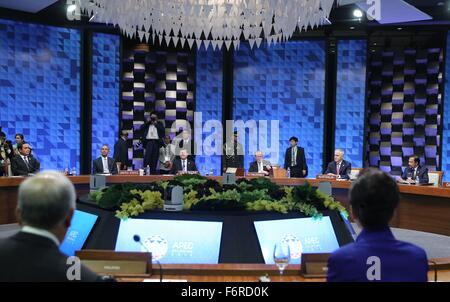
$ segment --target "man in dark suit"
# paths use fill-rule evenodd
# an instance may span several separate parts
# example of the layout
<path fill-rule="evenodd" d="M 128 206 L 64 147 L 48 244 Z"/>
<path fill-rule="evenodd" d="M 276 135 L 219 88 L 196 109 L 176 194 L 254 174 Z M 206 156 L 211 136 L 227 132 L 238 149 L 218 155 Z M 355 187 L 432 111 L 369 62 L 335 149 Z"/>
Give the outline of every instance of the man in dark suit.
<path fill-rule="evenodd" d="M 243 146 L 238 141 L 238 133 L 236 130 L 233 135 L 233 141 L 228 141 L 224 144 L 223 149 L 223 159 L 224 167 L 223 171 L 225 172 L 227 168 L 244 168 L 244 155 Z"/>
<path fill-rule="evenodd" d="M 273 171 L 271 163 L 269 161 L 263 160 L 263 155 L 262 151 L 257 151 L 255 154 L 255 158 L 256 160 L 250 164 L 250 166 L 248 170 L 248 172 L 255 173 L 261 173 L 267 176 L 269 176 Z"/>
<path fill-rule="evenodd" d="M 113 175 L 118 174 L 117 166 L 115 161 L 112 157 L 108 157 L 109 151 L 109 146 L 105 144 L 105 145 L 102 146 L 101 151 L 101 156 L 93 161 L 93 174 L 111 174 Z"/>
<path fill-rule="evenodd" d="M 402 179 L 412 183 L 416 183 L 417 182 L 421 184 L 429 183 L 428 169 L 425 167 L 420 165 L 420 159 L 418 156 L 414 155 L 409 158 L 408 163 L 408 167 L 403 171 L 402 175 Z"/>
<path fill-rule="evenodd" d="M 0 239 L 0 282 L 47 282 L 82 281 L 96 281 L 100 277 L 79 263 L 68 261 L 68 257 L 60 252 L 59 246 L 65 237 L 67 231 L 71 224 L 71 220 L 74 214 L 76 195 L 73 184 L 62 174 L 52 171 L 47 171 L 27 179 L 21 183 L 18 193 L 18 203 L 16 211 L 18 221 L 22 228 L 20 232 L 6 239 Z"/>
<path fill-rule="evenodd" d="M 141 126 L 140 131 L 141 135 L 140 140 L 143 145 L 145 150 L 144 157 L 144 168 L 149 166 L 152 174 L 156 174 L 156 170 L 159 154 L 159 149 L 164 146 L 163 139 L 165 135 L 165 130 L 163 125 L 158 119 L 157 113 L 153 111 L 150 115 L 150 119 L 146 123 Z"/>
<path fill-rule="evenodd" d="M 339 179 L 344 179 L 348 180 L 350 179 L 351 169 L 351 163 L 347 161 L 343 160 L 344 155 L 344 151 L 341 149 L 336 149 L 334 153 L 334 161 L 329 163 L 326 170 L 325 170 L 324 174 L 333 175 L 337 177 Z"/>
<path fill-rule="evenodd" d="M 362 170 L 353 184 L 349 194 L 352 213 L 357 223 L 363 227 L 355 242 L 344 246 L 333 252 L 328 262 L 327 280 L 337 282 L 427 282 L 428 264 L 427 255 L 423 249 L 415 245 L 397 240 L 393 235 L 388 225 L 399 202 L 399 190 L 394 180 L 386 173 L 377 169 L 371 168 Z"/>
<path fill-rule="evenodd" d="M 113 157 L 117 164 L 120 164 L 120 168 L 124 170 L 125 170 L 130 166 L 128 156 L 128 144 L 127 146 L 128 132 L 125 130 L 121 130 L 120 136 L 118 140 L 114 146 L 114 153 Z"/>
<path fill-rule="evenodd" d="M 290 170 L 290 177 L 298 178 L 302 178 L 308 176 L 308 167 L 306 162 L 304 148 L 297 146 L 298 142 L 298 138 L 294 136 L 289 139 L 289 141 L 291 146 L 286 149 L 284 165 L 284 168 Z"/>
<path fill-rule="evenodd" d="M 39 172 L 40 168 L 40 164 L 38 160 L 31 155 L 31 149 L 29 143 L 27 143 L 17 145 L 18 155 L 12 158 L 11 162 L 11 166 L 12 172 L 14 176 L 28 176 L 29 174 L 33 174 Z"/>
<path fill-rule="evenodd" d="M 188 152 L 185 148 L 180 151 L 179 158 L 174 159 L 171 171 L 171 174 L 179 174 L 198 171 L 194 161 L 190 160 L 188 157 Z"/>

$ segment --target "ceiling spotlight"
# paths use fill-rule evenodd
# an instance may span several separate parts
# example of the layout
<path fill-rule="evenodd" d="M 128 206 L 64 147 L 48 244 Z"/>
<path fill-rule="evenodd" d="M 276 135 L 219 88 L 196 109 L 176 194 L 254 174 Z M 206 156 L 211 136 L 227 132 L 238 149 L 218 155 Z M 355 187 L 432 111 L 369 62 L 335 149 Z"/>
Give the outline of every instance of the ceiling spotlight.
<path fill-rule="evenodd" d="M 355 9 L 353 12 L 353 16 L 357 18 L 362 18 L 363 14 L 361 10 L 359 9 Z"/>
<path fill-rule="evenodd" d="M 350 30 L 354 30 L 355 28 L 356 27 L 352 26 L 351 25 Z"/>
<path fill-rule="evenodd" d="M 72 5 L 67 6 L 67 13 L 73 13 L 76 9 L 76 5 L 74 4 L 70 4 Z"/>
<path fill-rule="evenodd" d="M 402 30 L 403 28 L 402 27 L 398 27 L 397 30 Z"/>

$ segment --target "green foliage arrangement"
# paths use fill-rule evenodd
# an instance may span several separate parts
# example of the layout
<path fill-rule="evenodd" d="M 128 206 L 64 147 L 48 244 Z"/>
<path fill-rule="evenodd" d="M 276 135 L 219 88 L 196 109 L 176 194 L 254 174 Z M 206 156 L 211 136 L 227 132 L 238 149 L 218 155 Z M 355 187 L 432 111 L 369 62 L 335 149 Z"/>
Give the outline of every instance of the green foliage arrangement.
<path fill-rule="evenodd" d="M 279 186 L 266 178 L 248 179 L 239 179 L 235 185 L 222 185 L 217 181 L 193 174 L 195 175 L 180 175 L 169 181 L 162 181 L 149 184 L 116 184 L 97 192 L 91 193 L 90 197 L 102 208 L 116 210 L 116 217 L 123 219 L 133 216 L 137 216 L 147 211 L 163 209 L 165 190 L 171 186 L 179 185 L 183 187 L 184 193 L 184 210 L 221 210 L 225 211 L 236 210 L 261 211 L 273 211 L 286 214 L 290 211 L 297 211 L 311 217 L 318 218 L 322 216 L 321 211 L 327 209 L 341 211 L 347 215 L 344 207 L 330 196 L 318 191 L 307 182 L 302 186 Z"/>

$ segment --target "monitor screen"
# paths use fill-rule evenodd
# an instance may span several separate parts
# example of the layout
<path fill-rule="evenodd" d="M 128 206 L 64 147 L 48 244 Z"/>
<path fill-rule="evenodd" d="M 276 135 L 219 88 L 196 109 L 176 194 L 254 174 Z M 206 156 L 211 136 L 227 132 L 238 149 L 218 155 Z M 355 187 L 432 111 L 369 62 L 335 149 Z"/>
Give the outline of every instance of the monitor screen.
<path fill-rule="evenodd" d="M 179 220 L 137 219 L 129 219 L 121 221 L 117 238 L 115 251 L 140 251 L 144 252 L 148 251 L 152 252 L 152 259 L 165 263 L 180 264 L 178 263 L 195 264 L 217 264 L 219 260 L 220 245 L 222 233 L 222 222 L 193 221 Z M 139 235 L 140 243 L 134 240 L 135 235 Z"/>
<path fill-rule="evenodd" d="M 71 222 L 71 226 L 69 228 L 67 232 L 64 240 L 60 246 L 60 251 L 68 256 L 73 256 L 77 250 L 81 250 L 95 223 L 98 217 L 98 216 L 78 210 L 75 210 L 75 212 Z"/>
<path fill-rule="evenodd" d="M 274 247 L 277 242 L 288 242 L 290 249 L 291 257 L 290 264 L 300 264 L 301 256 L 302 253 L 330 253 L 339 248 L 338 242 L 329 216 L 325 216 L 319 219 L 307 218 L 284 219 L 280 220 L 256 221 L 254 222 L 260 247 L 266 264 L 274 264 L 273 257 L 273 251 Z"/>

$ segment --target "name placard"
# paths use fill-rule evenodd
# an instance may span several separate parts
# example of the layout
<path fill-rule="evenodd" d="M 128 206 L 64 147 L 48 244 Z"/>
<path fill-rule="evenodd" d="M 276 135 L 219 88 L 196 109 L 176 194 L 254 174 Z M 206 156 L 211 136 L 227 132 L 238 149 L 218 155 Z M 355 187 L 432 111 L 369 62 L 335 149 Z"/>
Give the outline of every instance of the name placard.
<path fill-rule="evenodd" d="M 130 171 L 126 170 L 121 170 L 117 173 L 120 175 L 139 175 L 139 171 L 135 170 Z"/>
<path fill-rule="evenodd" d="M 332 180 L 336 180 L 337 177 L 334 175 L 332 175 L 320 174 L 316 176 L 316 179 L 323 179 Z"/>

